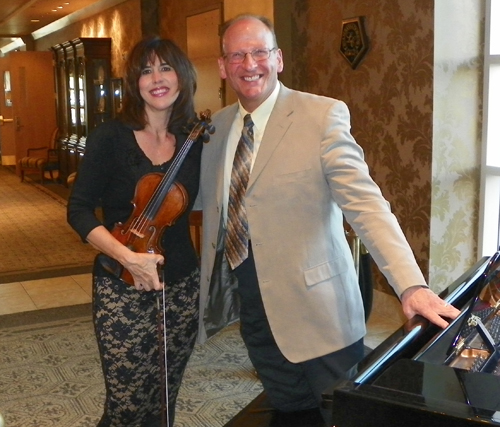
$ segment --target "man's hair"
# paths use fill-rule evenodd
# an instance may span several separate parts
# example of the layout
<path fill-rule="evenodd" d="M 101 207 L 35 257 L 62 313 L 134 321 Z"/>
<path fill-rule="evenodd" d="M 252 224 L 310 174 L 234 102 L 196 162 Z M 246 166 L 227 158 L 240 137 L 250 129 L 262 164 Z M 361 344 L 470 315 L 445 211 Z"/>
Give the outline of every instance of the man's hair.
<path fill-rule="evenodd" d="M 276 34 L 275 33 L 274 26 L 270 19 L 266 17 L 261 15 L 247 14 L 240 14 L 231 19 L 227 21 L 222 25 L 220 34 L 221 38 L 221 49 L 223 45 L 224 36 L 228 29 L 234 24 L 242 20 L 249 19 L 255 19 L 260 21 L 269 29 L 271 33 L 273 38 L 274 46 L 272 47 L 278 47 L 277 42 Z"/>

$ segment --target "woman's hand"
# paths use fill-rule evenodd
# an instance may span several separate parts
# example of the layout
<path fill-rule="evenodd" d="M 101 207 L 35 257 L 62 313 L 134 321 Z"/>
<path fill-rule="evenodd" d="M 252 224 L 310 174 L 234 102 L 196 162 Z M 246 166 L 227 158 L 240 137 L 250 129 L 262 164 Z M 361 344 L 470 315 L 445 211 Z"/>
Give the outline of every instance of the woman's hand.
<path fill-rule="evenodd" d="M 132 276 L 134 283 L 134 287 L 138 290 L 150 291 L 163 289 L 163 284 L 160 280 L 158 272 L 158 265 L 164 264 L 164 258 L 161 254 L 141 253 L 134 252 L 120 242 L 103 226 L 98 226 L 91 231 L 87 236 L 87 241 L 95 248 L 118 261 Z"/>
<path fill-rule="evenodd" d="M 133 276 L 134 286 L 137 290 L 151 291 L 154 290 L 160 290 L 163 288 L 163 284 L 160 280 L 158 270 L 159 270 L 158 266 L 163 264 L 164 260 L 163 256 L 158 254 L 142 253 L 131 252 L 123 263 L 123 265 L 129 272 Z"/>

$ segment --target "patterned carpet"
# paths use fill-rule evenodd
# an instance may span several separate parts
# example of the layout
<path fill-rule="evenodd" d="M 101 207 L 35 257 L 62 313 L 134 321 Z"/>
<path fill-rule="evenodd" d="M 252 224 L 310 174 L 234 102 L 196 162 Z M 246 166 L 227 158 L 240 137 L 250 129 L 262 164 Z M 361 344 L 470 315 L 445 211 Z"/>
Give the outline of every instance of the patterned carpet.
<path fill-rule="evenodd" d="M 7 283 L 11 281 L 28 280 L 33 277 L 39 278 L 90 272 L 90 267 L 96 252 L 90 245 L 83 244 L 79 238 L 66 222 L 66 200 L 42 186 L 35 183 L 28 178 L 26 182 L 21 183 L 19 178 L 8 168 L 0 165 L 0 283 Z"/>
<path fill-rule="evenodd" d="M 0 317 L 0 412 L 5 417 L 5 427 L 95 427 L 103 407 L 104 389 L 98 354 L 92 327 L 89 304 Z M 245 349 L 240 337 L 237 324 L 233 324 L 202 346 L 196 346 L 188 366 L 178 400 L 175 427 L 219 427 L 226 423 L 262 391 L 261 386 L 254 374 Z"/>

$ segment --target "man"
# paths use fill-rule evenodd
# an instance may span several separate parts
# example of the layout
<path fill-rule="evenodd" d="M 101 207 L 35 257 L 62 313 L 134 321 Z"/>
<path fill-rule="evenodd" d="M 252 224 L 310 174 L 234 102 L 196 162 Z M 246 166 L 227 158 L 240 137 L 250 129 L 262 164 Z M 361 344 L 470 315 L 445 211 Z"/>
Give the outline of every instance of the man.
<path fill-rule="evenodd" d="M 222 42 L 223 55 L 219 60 L 220 74 L 236 92 L 239 102 L 220 111 L 212 117 L 216 132 L 204 149 L 202 160 L 201 195 L 204 219 L 201 276 L 201 339 L 211 334 L 238 315 L 238 302 L 242 337 L 272 405 L 284 413 L 319 408 L 323 391 L 337 380 L 353 373 L 353 369 L 363 356 L 363 337 L 365 333 L 363 306 L 352 257 L 344 233 L 342 213 L 363 242 L 401 300 L 404 312 L 410 318 L 419 313 L 443 328 L 449 323 L 441 317 L 454 318 L 460 313 L 429 290 L 398 224 L 378 187 L 370 177 L 361 149 L 350 134 L 349 112 L 345 104 L 337 100 L 291 90 L 278 83 L 278 75 L 283 69 L 283 59 L 271 24 L 266 18 L 248 15 L 235 18 L 223 27 Z M 242 140 L 251 150 L 251 171 L 241 204 L 246 217 L 242 226 L 232 226 L 238 194 L 233 185 L 232 168 L 242 128 L 246 129 Z M 233 260 L 233 252 L 243 240 L 245 248 L 242 262 Z M 239 230 L 239 240 L 233 244 L 233 229 Z M 244 233 L 250 240 L 247 248 Z M 329 414 L 325 411 L 324 418 L 328 422 Z"/>

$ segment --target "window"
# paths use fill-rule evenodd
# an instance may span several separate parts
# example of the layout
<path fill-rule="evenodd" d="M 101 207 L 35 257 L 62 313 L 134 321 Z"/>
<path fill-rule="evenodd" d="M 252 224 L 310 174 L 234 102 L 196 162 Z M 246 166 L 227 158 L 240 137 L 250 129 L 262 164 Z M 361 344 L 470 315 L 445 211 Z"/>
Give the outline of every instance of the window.
<path fill-rule="evenodd" d="M 500 230 L 500 99 L 500 0 L 486 0 L 484 79 L 483 106 L 483 133 L 481 179 L 478 256 L 490 256 L 499 248 Z"/>

